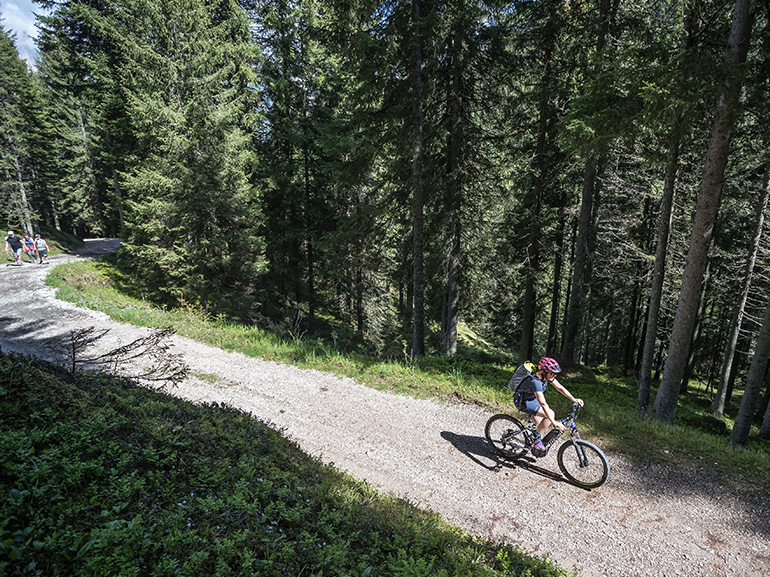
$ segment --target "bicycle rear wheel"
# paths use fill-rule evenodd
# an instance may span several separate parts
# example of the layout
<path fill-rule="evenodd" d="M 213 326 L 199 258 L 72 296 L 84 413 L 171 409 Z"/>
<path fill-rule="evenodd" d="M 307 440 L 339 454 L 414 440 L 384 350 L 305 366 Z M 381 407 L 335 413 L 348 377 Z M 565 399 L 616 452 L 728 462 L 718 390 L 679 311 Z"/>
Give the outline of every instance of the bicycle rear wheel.
<path fill-rule="evenodd" d="M 524 437 L 524 427 L 520 421 L 510 415 L 502 414 L 496 414 L 487 421 L 485 428 L 485 436 L 493 451 L 498 455 L 506 459 L 512 460 L 519 458 L 526 452 L 528 447 Z"/>
<path fill-rule="evenodd" d="M 557 460 L 559 467 L 564 475 L 575 484 L 587 488 L 594 488 L 603 484 L 609 476 L 609 465 L 605 455 L 598 447 L 589 442 L 578 439 L 571 439 L 561 445 L 558 451 Z"/>

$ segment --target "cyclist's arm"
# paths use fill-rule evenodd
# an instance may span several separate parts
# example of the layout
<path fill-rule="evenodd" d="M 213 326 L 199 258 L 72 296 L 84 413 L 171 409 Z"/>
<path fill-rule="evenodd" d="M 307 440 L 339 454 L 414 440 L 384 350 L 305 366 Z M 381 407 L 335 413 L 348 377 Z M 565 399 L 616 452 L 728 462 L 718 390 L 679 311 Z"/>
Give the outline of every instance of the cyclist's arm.
<path fill-rule="evenodd" d="M 577 403 L 584 407 L 584 403 L 583 399 L 575 398 L 555 377 L 551 383 L 557 391 L 558 391 L 567 398 L 573 403 Z"/>

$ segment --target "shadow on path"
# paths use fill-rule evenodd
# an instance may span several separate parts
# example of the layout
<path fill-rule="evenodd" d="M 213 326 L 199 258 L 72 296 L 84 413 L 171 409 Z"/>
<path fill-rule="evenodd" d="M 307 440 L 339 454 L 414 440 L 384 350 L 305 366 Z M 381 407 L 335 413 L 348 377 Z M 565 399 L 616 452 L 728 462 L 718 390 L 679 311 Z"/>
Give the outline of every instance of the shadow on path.
<path fill-rule="evenodd" d="M 535 458 L 527 455 L 515 460 L 506 460 L 501 458 L 491 450 L 485 438 L 477 436 L 461 435 L 443 430 L 441 437 L 453 444 L 456 449 L 468 457 L 472 461 L 490 471 L 499 471 L 504 468 L 513 469 L 522 469 L 557 482 L 562 482 L 587 491 L 591 490 L 574 483 L 560 474 L 538 466 Z M 484 460 L 492 461 L 491 465 L 484 462 Z"/>

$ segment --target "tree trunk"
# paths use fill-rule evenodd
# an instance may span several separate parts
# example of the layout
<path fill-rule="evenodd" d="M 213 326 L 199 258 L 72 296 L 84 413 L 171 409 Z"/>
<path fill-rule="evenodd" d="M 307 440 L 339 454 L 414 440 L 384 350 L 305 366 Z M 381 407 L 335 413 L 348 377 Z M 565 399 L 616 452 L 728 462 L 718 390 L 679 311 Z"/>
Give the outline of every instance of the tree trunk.
<path fill-rule="evenodd" d="M 640 311 L 640 292 L 639 280 L 634 285 L 633 295 L 628 317 L 628 325 L 624 341 L 623 353 L 622 357 L 623 365 L 623 375 L 626 376 L 634 363 L 634 354 L 638 337 L 639 321 L 643 311 Z"/>
<path fill-rule="evenodd" d="M 539 271 L 540 247 L 540 214 L 549 171 L 547 156 L 549 141 L 549 131 L 553 118 L 553 109 L 550 103 L 552 76 L 552 57 L 557 34 L 556 15 L 552 14 L 546 25 L 543 47 L 543 61 L 544 65 L 540 88 L 539 103 L 538 135 L 536 147 L 532 196 L 531 218 L 529 224 L 529 237 L 528 241 L 524 300 L 522 337 L 519 353 L 519 364 L 533 357 L 534 333 L 537 295 L 536 288 Z"/>
<path fill-rule="evenodd" d="M 764 217 L 770 197 L 770 159 L 766 163 L 762 189 L 759 196 L 756 210 L 754 235 L 750 243 L 738 300 L 733 317 L 726 350 L 721 369 L 718 390 L 713 402 L 712 409 L 713 413 L 721 416 L 725 409 L 729 379 L 747 301 L 764 227 Z"/>
<path fill-rule="evenodd" d="M 760 436 L 765 439 L 770 439 L 770 364 L 766 370 L 764 379 L 765 383 L 765 394 L 759 411 L 756 417 L 758 419 L 763 418 L 763 422 L 760 431 Z"/>
<path fill-rule="evenodd" d="M 556 246 L 553 279 L 553 288 L 551 302 L 551 313 L 546 354 L 551 357 L 555 356 L 558 348 L 557 337 L 558 332 L 557 327 L 559 315 L 559 303 L 561 295 L 561 279 L 563 263 L 563 254 L 566 214 L 564 194 L 560 204 L 559 215 L 556 236 Z"/>
<path fill-rule="evenodd" d="M 681 124 L 681 116 L 676 114 L 672 122 L 672 130 L 669 138 L 663 194 L 660 205 L 660 214 L 657 232 L 656 252 L 647 315 L 646 329 L 640 369 L 637 403 L 637 410 L 640 415 L 646 416 L 648 411 L 653 365 L 656 348 L 656 342 L 666 264 L 667 251 L 673 215 L 673 207 L 675 196 L 677 175 L 679 168 L 679 154 L 681 142 L 680 128 Z"/>
<path fill-rule="evenodd" d="M 448 356 L 454 355 L 457 350 L 461 272 L 461 220 L 462 198 L 462 157 L 464 110 L 463 103 L 463 21 L 461 13 L 456 15 L 452 33 L 449 40 L 449 50 L 450 82 L 448 108 L 449 133 L 447 147 L 447 172 L 448 176 L 447 197 L 448 225 L 449 224 L 448 282 L 445 331 L 443 337 L 443 353 Z"/>
<path fill-rule="evenodd" d="M 421 10 L 422 0 L 413 0 L 413 60 L 412 77 L 413 99 L 412 122 L 412 214 L 413 236 L 413 283 L 414 299 L 412 313 L 412 356 L 421 356 L 425 354 L 425 327 L 424 304 L 425 281 L 424 266 L 424 211 L 423 164 L 423 104 L 422 57 Z"/>
<path fill-rule="evenodd" d="M 589 238 L 591 233 L 594 210 L 594 197 L 596 177 L 596 166 L 592 154 L 585 163 L 584 177 L 581 206 L 572 283 L 572 289 L 566 319 L 565 333 L 561 354 L 561 363 L 566 367 L 575 366 L 576 362 L 575 354 L 577 343 L 577 337 L 583 314 L 583 302 L 587 283 L 586 272 L 587 264 L 590 257 L 589 250 Z"/>
<path fill-rule="evenodd" d="M 117 207 L 119 220 L 120 234 L 122 234 L 125 229 L 125 222 L 123 208 L 123 200 L 122 193 L 117 171 L 114 167 L 112 170 L 113 180 L 113 185 L 115 193 L 117 200 Z"/>
<path fill-rule="evenodd" d="M 315 274 L 314 232 L 315 228 L 313 200 L 313 192 L 310 171 L 310 138 L 308 131 L 310 121 L 307 106 L 307 93 L 303 85 L 303 114 L 304 118 L 303 129 L 303 155 L 304 207 L 304 221 L 307 267 L 307 285 L 309 313 L 308 318 L 308 332 L 313 336 L 315 329 L 316 305 Z"/>
<path fill-rule="evenodd" d="M 561 357 L 562 364 L 567 368 L 576 365 L 575 353 L 580 325 L 585 313 L 584 302 L 590 281 L 591 251 L 594 241 L 595 230 L 592 225 L 598 212 L 597 160 L 600 155 L 597 145 L 588 155 L 585 163 L 579 227 L 578 231 L 577 250 L 573 273 L 572 290 L 567 313 Z M 596 52 L 600 57 L 608 42 L 611 28 L 616 15 L 620 0 L 601 0 Z"/>
<path fill-rule="evenodd" d="M 731 435 L 731 443 L 743 446 L 747 444 L 756 406 L 770 359 L 770 302 L 768 302 L 765 312 L 762 327 L 759 334 L 744 393 Z"/>
<path fill-rule="evenodd" d="M 750 40 L 757 0 L 736 0 L 727 56 L 728 76 L 720 99 L 713 126 L 697 200 L 695 217 L 681 289 L 662 380 L 655 401 L 653 415 L 659 421 L 673 423 L 677 406 L 680 386 L 685 367 L 687 353 L 692 337 L 695 323 L 700 291 L 703 280 L 716 217 L 719 205 L 735 118 L 737 114 L 744 69 L 741 65 L 745 62 Z"/>
<path fill-rule="evenodd" d="M 733 363 L 729 373 L 726 395 L 725 396 L 725 411 L 727 411 L 730 407 L 736 379 L 740 370 L 741 358 L 739 355 L 735 355 Z M 736 349 L 736 352 L 740 351 L 743 347 L 747 351 L 751 349 L 751 341 L 744 336 L 739 339 Z"/>
<path fill-rule="evenodd" d="M 660 205 L 660 214 L 657 233 L 655 261 L 646 322 L 646 329 L 640 365 L 637 410 L 640 415 L 646 416 L 648 412 L 652 373 L 666 264 L 667 250 L 672 222 L 682 137 L 683 121 L 681 113 L 675 111 L 672 116 L 671 129 L 668 142 L 663 194 Z M 700 4 L 695 3 L 685 19 L 685 28 L 687 35 L 684 46 L 685 53 L 691 50 L 695 44 L 695 37 L 701 27 Z"/>
<path fill-rule="evenodd" d="M 19 161 L 18 156 L 14 155 L 14 159 L 17 176 L 19 195 L 17 203 L 18 209 L 18 215 L 19 221 L 25 233 L 29 234 L 30 236 L 34 235 L 32 212 L 27 198 L 25 185 L 21 168 Z"/>
<path fill-rule="evenodd" d="M 706 268 L 705 278 L 700 295 L 696 318 L 695 326 L 693 330 L 693 335 L 687 356 L 687 360 L 684 371 L 679 390 L 680 394 L 686 393 L 691 378 L 694 373 L 696 358 L 696 353 L 699 348 L 701 343 L 702 325 L 704 314 L 708 285 L 708 281 L 710 266 L 710 261 Z"/>
<path fill-rule="evenodd" d="M 357 269 L 356 280 L 356 303 L 355 307 L 356 311 L 356 321 L 357 331 L 359 335 L 363 335 L 364 325 L 363 291 L 363 278 L 362 269 L 359 265 Z"/>

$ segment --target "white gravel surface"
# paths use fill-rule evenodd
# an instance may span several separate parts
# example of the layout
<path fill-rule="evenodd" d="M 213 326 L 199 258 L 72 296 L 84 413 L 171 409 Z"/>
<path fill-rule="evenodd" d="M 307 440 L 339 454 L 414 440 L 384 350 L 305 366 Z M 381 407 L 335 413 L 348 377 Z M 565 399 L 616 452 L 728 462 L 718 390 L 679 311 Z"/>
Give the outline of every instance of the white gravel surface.
<path fill-rule="evenodd" d="M 357 384 L 354 380 L 233 354 L 180 337 L 174 337 L 174 352 L 184 355 L 194 375 L 170 393 L 197 402 L 221 402 L 244 410 L 282 430 L 306 451 L 379 489 L 439 513 L 451 523 L 479 536 L 511 543 L 534 555 L 549 556 L 561 565 L 586 576 L 640 577 L 661 576 L 715 577 L 726 576 L 754 577 L 767 574 L 770 567 L 770 498 L 767 491 L 722 487 L 708 471 L 710 462 L 699 468 L 679 469 L 664 465 L 644 466 L 627 461 L 621 454 L 608 454 L 612 471 L 608 483 L 590 492 L 576 487 L 562 479 L 553 453 L 546 458 L 515 463 L 499 462 L 489 450 L 483 438 L 483 427 L 491 413 L 475 406 L 414 399 L 385 393 Z M 0 267 L 0 343 L 1 349 L 50 358 L 52 354 L 42 341 L 84 327 L 111 328 L 108 346 L 128 343 L 146 331 L 111 321 L 105 315 L 56 300 L 54 291 L 43 283 L 49 266 L 26 264 L 21 267 Z M 79 254 L 85 257 L 115 248 L 115 240 L 90 240 Z M 52 264 L 81 256 L 59 256 L 51 259 Z"/>

